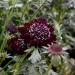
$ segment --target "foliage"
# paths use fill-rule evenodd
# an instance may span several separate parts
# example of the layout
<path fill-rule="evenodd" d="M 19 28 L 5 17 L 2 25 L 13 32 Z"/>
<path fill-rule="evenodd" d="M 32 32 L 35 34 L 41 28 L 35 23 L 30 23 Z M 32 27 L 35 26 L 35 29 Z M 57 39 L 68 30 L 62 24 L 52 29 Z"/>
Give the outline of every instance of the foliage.
<path fill-rule="evenodd" d="M 74 12 L 75 6 L 75 1 L 73 0 L 0 0 L 0 75 L 74 75 L 75 73 L 75 64 L 73 64 L 70 62 L 70 58 L 73 58 L 74 60 L 75 56 L 71 53 L 75 53 L 75 39 L 74 41 L 75 35 L 74 36 L 75 32 L 75 16 L 74 18 L 75 14 Z M 27 39 L 29 38 L 24 39 L 26 37 L 21 38 L 19 31 L 13 33 L 9 32 L 11 31 L 10 26 L 9 29 L 10 31 L 7 31 L 6 26 L 7 26 L 11 24 L 17 25 L 16 26 L 18 30 L 18 27 L 22 26 L 26 23 L 30 23 L 36 19 L 39 19 L 37 18 L 42 18 L 47 20 L 49 25 L 50 23 L 54 28 L 53 34 L 56 35 L 56 43 L 59 43 L 57 44 L 62 46 L 60 47 L 64 50 L 61 54 L 55 55 L 54 55 L 48 51 L 49 46 L 51 46 L 54 42 L 50 44 L 49 42 L 47 45 L 43 46 L 39 47 L 41 46 L 30 45 L 32 46 L 29 45 Z M 8 46 L 10 46 L 11 48 L 11 43 L 8 45 L 9 40 L 17 36 L 21 39 L 24 40 L 18 43 L 17 39 L 12 42 L 12 46 L 14 46 L 15 45 L 15 41 L 17 41 L 16 44 L 17 47 L 14 50 L 14 47 L 9 49 Z M 21 52 L 21 50 L 23 48 L 23 41 L 24 41 L 28 45 L 24 45 L 26 46 L 23 54 L 20 54 Z M 38 22 L 40 26 L 40 22 L 39 21 L 37 22 L 35 21 L 37 24 Z M 17 53 L 19 51 L 20 51 L 19 54 Z M 43 25 L 45 24 L 44 22 Z M 21 48 L 21 49 L 17 49 L 20 48 Z M 18 51 L 16 52 L 13 51 Z M 42 26 L 41 28 L 43 28 Z M 51 35 L 51 32 L 50 33 Z"/>

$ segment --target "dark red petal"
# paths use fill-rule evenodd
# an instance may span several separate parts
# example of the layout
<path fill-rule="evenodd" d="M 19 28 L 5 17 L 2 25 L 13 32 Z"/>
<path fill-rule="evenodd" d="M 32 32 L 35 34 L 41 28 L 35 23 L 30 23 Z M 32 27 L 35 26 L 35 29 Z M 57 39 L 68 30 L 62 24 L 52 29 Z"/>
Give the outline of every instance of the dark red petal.
<path fill-rule="evenodd" d="M 42 18 L 37 18 L 39 19 L 35 19 L 28 23 L 26 23 L 22 26 L 24 27 L 19 27 L 18 29 L 21 34 L 21 37 L 24 39 L 26 39 L 29 45 L 41 46 L 45 45 L 50 44 L 55 41 L 56 41 L 56 37 L 53 33 L 54 28 L 53 27 L 51 24 L 48 24 L 47 20 Z"/>
<path fill-rule="evenodd" d="M 53 25 L 48 24 L 48 27 L 51 33 L 52 31 L 53 33 L 54 29 Z"/>
<path fill-rule="evenodd" d="M 18 53 L 23 53 L 24 51 L 27 47 L 26 41 L 20 37 L 14 37 L 12 38 L 7 41 L 8 47 L 8 49 L 17 54 Z"/>
<path fill-rule="evenodd" d="M 30 25 L 29 23 L 25 23 L 24 25 L 18 27 L 18 31 L 22 34 L 24 34 L 28 33 L 28 32 Z"/>

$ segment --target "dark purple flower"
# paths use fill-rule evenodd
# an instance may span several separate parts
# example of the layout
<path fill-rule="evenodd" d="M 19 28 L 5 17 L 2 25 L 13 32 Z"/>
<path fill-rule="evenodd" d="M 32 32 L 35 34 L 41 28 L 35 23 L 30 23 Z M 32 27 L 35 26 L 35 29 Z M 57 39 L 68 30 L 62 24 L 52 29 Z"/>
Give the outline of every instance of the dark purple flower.
<path fill-rule="evenodd" d="M 28 44 L 30 45 L 41 46 L 49 44 L 52 44 L 50 43 L 56 41 L 56 37 L 53 33 L 54 28 L 53 27 L 53 26 L 47 23 L 46 19 L 38 18 L 40 19 L 35 19 L 28 23 L 26 23 L 22 26 L 18 28 L 18 29 L 21 34 L 22 35 L 24 35 L 22 36 L 26 38 L 27 36 Z"/>
<path fill-rule="evenodd" d="M 27 45 L 25 40 L 19 37 L 14 37 L 10 39 L 9 39 L 7 43 L 8 45 L 8 50 L 9 48 L 12 52 L 16 53 L 20 53 L 20 54 L 24 52 L 24 50 L 28 49 L 27 48 Z"/>
<path fill-rule="evenodd" d="M 17 28 L 15 24 L 9 24 L 6 26 L 6 30 L 11 33 L 13 33 L 17 32 Z"/>

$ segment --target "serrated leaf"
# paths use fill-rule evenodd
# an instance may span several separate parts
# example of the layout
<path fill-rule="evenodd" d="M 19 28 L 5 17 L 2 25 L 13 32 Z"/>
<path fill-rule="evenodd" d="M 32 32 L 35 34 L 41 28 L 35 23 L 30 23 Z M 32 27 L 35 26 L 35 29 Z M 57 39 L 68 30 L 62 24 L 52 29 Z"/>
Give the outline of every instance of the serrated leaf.
<path fill-rule="evenodd" d="M 30 55 L 29 59 L 32 63 L 36 63 L 36 62 L 41 60 L 41 56 L 39 52 L 38 53 L 38 49 L 37 49 L 33 51 L 31 57 Z"/>

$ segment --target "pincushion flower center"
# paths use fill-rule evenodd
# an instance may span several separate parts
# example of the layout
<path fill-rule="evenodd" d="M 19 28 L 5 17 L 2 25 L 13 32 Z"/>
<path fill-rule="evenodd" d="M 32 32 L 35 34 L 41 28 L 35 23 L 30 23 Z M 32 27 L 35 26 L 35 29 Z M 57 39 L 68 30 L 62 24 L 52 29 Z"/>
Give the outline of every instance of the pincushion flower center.
<path fill-rule="evenodd" d="M 19 48 L 24 48 L 24 40 L 23 39 L 19 39 L 15 42 L 16 46 L 19 46 Z"/>
<path fill-rule="evenodd" d="M 44 24 L 40 23 L 42 24 L 37 23 L 33 23 L 30 27 L 29 32 L 31 37 L 34 37 L 37 41 L 37 39 L 40 40 L 47 40 L 50 36 L 51 34 L 48 27 Z"/>
<path fill-rule="evenodd" d="M 20 51 L 18 50 L 24 50 L 25 46 L 25 43 L 23 39 L 17 39 L 14 43 L 13 41 L 13 46 L 16 50 Z M 11 41 L 11 43 L 12 43 L 12 42 Z"/>

